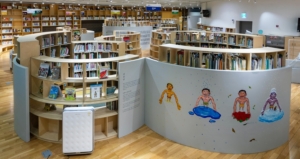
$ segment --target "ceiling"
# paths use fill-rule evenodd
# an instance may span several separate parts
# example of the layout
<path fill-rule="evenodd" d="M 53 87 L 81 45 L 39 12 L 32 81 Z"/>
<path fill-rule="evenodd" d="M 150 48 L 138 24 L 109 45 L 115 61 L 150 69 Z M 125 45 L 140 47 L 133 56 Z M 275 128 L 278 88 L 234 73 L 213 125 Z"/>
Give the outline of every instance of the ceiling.
<path fill-rule="evenodd" d="M 20 1 L 23 3 L 41 3 L 60 4 L 64 3 L 65 4 L 72 4 L 79 5 L 77 4 L 84 5 L 100 5 L 123 6 L 144 6 L 147 4 L 156 4 L 156 3 L 160 4 L 164 7 L 187 7 L 194 8 L 199 7 L 202 3 L 212 1 L 216 1 L 214 0 L 4 0 L 7 2 L 13 2 L 20 3 Z"/>

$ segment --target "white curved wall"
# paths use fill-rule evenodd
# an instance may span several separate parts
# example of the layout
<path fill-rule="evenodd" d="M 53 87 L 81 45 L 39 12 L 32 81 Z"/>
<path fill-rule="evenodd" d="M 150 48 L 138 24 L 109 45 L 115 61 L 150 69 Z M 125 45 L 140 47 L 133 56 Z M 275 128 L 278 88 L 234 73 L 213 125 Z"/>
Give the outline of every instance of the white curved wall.
<path fill-rule="evenodd" d="M 289 125 L 291 77 L 291 67 L 284 68 L 266 71 L 258 71 L 254 72 L 250 71 L 241 72 L 237 71 L 219 71 L 204 69 L 198 69 L 168 64 L 155 61 L 150 59 L 146 59 L 145 66 L 145 119 L 146 125 L 156 132 L 165 137 L 176 142 L 189 146 L 204 150 L 228 153 L 257 153 L 275 148 L 283 144 L 288 141 Z M 210 123 L 208 118 L 202 118 L 198 116 L 188 114 L 193 108 L 199 95 L 201 95 L 202 88 L 209 88 L 216 103 L 217 111 L 221 114 L 221 118 L 217 119 L 215 123 Z M 282 119 L 272 123 L 263 123 L 258 120 L 262 109 L 266 101 L 269 97 L 271 88 L 276 88 L 277 94 L 277 98 L 284 114 Z M 234 100 L 238 95 L 239 89 L 245 89 L 250 102 L 251 119 L 243 122 L 239 122 L 232 117 Z M 166 89 L 166 83 L 172 83 L 174 87 L 173 90 L 178 97 L 182 110 L 178 110 L 173 96 L 171 102 L 166 102 L 166 96 L 161 104 L 158 103 L 162 92 Z"/>

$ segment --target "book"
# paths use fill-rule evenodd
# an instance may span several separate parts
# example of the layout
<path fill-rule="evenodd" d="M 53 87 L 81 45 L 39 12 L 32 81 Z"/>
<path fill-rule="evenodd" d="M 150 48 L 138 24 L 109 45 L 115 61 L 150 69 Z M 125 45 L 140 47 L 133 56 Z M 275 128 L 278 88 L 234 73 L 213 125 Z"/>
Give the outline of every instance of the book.
<path fill-rule="evenodd" d="M 108 72 L 109 68 L 105 67 L 100 67 L 99 72 L 99 78 L 101 79 L 108 78 Z"/>
<path fill-rule="evenodd" d="M 94 85 L 90 85 L 90 98 L 93 99 L 97 99 L 101 98 L 102 94 L 102 84 L 92 84 Z"/>
<path fill-rule="evenodd" d="M 61 69 L 60 68 L 55 66 L 53 69 L 52 74 L 52 78 L 53 80 L 57 80 L 60 79 L 60 71 Z"/>
<path fill-rule="evenodd" d="M 52 85 L 50 89 L 50 91 L 48 97 L 52 99 L 56 99 L 60 96 L 61 92 L 60 87 L 56 85 Z"/>
<path fill-rule="evenodd" d="M 51 75 L 50 66 L 48 63 L 41 63 L 40 66 L 38 73 L 38 75 L 39 77 L 46 78 L 50 75 Z"/>
<path fill-rule="evenodd" d="M 107 87 L 106 92 L 106 96 L 113 95 L 116 89 L 116 87 L 114 86 L 110 87 Z"/>
<path fill-rule="evenodd" d="M 76 98 L 76 89 L 73 87 L 66 87 L 65 90 L 64 96 L 63 96 L 65 100 L 75 100 Z"/>

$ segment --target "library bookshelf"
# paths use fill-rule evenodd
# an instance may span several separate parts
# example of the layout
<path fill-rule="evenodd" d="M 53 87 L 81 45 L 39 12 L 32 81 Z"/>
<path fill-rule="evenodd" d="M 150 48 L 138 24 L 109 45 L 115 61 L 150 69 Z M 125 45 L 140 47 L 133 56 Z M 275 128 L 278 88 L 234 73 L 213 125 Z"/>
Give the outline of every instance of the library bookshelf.
<path fill-rule="evenodd" d="M 172 32 L 171 33 L 171 43 L 173 44 L 177 44 L 193 46 L 199 47 L 212 48 L 230 48 L 234 49 L 247 48 L 259 48 L 263 47 L 264 42 L 263 41 L 264 37 L 259 35 L 240 34 L 236 33 L 217 32 L 197 31 L 174 31 Z"/>
<path fill-rule="evenodd" d="M 221 70 L 264 70 L 280 68 L 286 66 L 286 58 L 284 49 L 280 49 L 268 47 L 248 49 L 240 49 L 206 48 L 198 47 L 184 46 L 172 44 L 165 44 L 160 46 L 159 45 L 158 61 L 184 66 L 201 68 Z"/>
<path fill-rule="evenodd" d="M 170 41 L 170 33 L 165 32 L 156 30 L 155 30 L 151 32 L 153 33 L 152 34 L 150 48 L 150 57 L 156 60 L 158 60 L 158 58 L 159 46 Z"/>
<path fill-rule="evenodd" d="M 235 33 L 235 28 L 219 27 L 214 26 L 210 26 L 202 24 L 197 24 L 197 28 L 205 31 L 209 31 L 224 32 Z"/>
<path fill-rule="evenodd" d="M 0 21 L 1 37 L 0 42 L 2 49 L 6 45 L 13 46 L 13 36 L 18 35 L 25 35 L 48 31 L 55 31 L 55 28 L 59 26 L 69 26 L 73 29 L 79 29 L 87 25 L 95 24 L 97 20 L 102 26 L 103 21 L 108 18 L 131 20 L 143 20 L 156 21 L 161 20 L 162 16 L 162 12 L 148 12 L 142 7 L 138 7 L 134 8 L 130 7 L 120 7 L 114 9 L 119 9 L 122 11 L 122 15 L 116 16 L 112 15 L 111 11 L 111 7 L 107 6 L 95 6 L 91 4 L 89 5 L 83 5 L 79 6 L 74 4 L 49 4 L 18 2 L 4 2 L 0 4 L 1 8 Z M 42 9 L 42 13 L 35 15 L 27 13 L 27 9 Z M 95 32 L 96 35 L 102 35 L 100 30 Z"/>
<path fill-rule="evenodd" d="M 106 19 L 104 23 L 105 26 L 117 26 L 132 27 L 147 26 L 152 26 L 151 22 L 149 21 L 138 21 L 130 20 L 114 19 Z"/>
<path fill-rule="evenodd" d="M 125 42 L 119 41 L 75 41 L 71 42 L 71 31 L 57 31 L 55 32 L 49 32 L 33 34 L 22 36 L 17 39 L 18 43 L 18 56 L 21 65 L 29 68 L 29 91 L 30 123 L 30 132 L 39 139 L 51 142 L 62 142 L 62 113 L 64 106 L 95 106 L 95 141 L 104 140 L 117 136 L 118 128 L 118 111 L 117 107 L 118 103 L 118 62 L 138 58 L 138 55 L 125 55 Z M 43 77 L 38 74 L 41 68 L 41 64 L 49 64 L 51 70 L 55 68 L 60 68 L 59 74 L 60 78 L 55 79 L 50 76 Z M 61 95 L 65 94 L 68 87 L 73 87 L 76 91 L 76 99 L 72 100 L 66 100 Z M 50 90 L 53 85 L 60 87 L 62 91 L 60 96 L 55 99 L 49 98 L 49 94 Z M 101 94 L 100 98 L 92 99 L 91 90 L 91 86 L 101 84 Z M 107 68 L 108 72 L 106 78 L 99 78 L 98 74 L 102 68 Z M 56 110 L 45 110 L 47 104 L 55 105 Z M 113 94 L 110 90 L 114 90 Z"/>
<path fill-rule="evenodd" d="M 98 40 L 113 41 L 121 42 L 119 41 L 121 41 L 125 42 L 125 46 L 124 49 L 126 54 L 132 54 L 141 56 L 141 50 L 140 41 L 141 37 L 140 32 L 133 31 L 119 30 L 114 30 L 113 35 L 109 35 L 97 37 L 94 39 Z"/>

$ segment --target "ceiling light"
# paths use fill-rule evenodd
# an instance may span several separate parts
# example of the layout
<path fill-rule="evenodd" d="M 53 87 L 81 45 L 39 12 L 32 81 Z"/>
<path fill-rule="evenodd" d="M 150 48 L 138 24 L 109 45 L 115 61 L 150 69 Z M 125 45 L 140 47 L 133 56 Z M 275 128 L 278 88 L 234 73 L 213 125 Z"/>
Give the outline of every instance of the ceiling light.
<path fill-rule="evenodd" d="M 22 4 L 22 1 L 19 2 Z"/>
<path fill-rule="evenodd" d="M 64 3 L 61 4 L 64 5 Z"/>
<path fill-rule="evenodd" d="M 41 3 L 44 5 L 44 2 Z"/>

